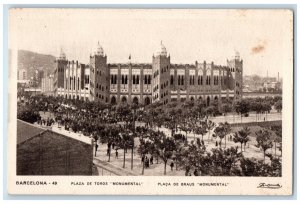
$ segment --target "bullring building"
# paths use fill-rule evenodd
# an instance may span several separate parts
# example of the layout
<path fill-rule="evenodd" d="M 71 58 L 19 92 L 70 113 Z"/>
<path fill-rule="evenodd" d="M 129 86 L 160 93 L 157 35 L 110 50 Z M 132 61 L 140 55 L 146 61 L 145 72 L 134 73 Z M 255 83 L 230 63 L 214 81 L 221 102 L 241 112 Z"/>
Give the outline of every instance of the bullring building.
<path fill-rule="evenodd" d="M 243 60 L 241 60 L 238 51 L 233 58 L 227 61 L 227 66 L 216 65 L 212 62 L 195 62 L 195 64 L 172 64 L 170 56 L 165 47 L 161 42 L 160 48 L 152 57 L 152 63 L 142 63 L 138 64 L 130 63 L 125 64 L 119 63 L 111 64 L 107 63 L 107 57 L 104 53 L 103 49 L 98 42 L 97 51 L 90 55 L 90 62 L 88 65 L 82 64 L 77 61 L 68 61 L 65 54 L 61 51 L 60 57 L 56 59 L 56 68 L 54 72 L 54 95 L 64 97 L 70 99 L 98 101 L 114 104 L 125 103 L 132 104 L 130 103 L 148 104 L 159 101 L 165 104 L 174 100 L 202 100 L 208 105 L 215 101 L 220 102 L 226 99 L 236 99 L 242 97 L 243 67 Z"/>

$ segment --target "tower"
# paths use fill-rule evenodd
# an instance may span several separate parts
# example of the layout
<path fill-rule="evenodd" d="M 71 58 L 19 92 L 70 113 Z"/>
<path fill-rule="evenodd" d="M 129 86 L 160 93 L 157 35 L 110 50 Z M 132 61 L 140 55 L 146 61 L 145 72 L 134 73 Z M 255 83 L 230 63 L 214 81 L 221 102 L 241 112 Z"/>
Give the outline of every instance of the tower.
<path fill-rule="evenodd" d="M 109 70 L 107 66 L 107 57 L 104 53 L 102 46 L 101 46 L 98 41 L 96 52 L 90 55 L 90 100 L 96 101 L 107 102 L 108 102 L 109 94 Z"/>
<path fill-rule="evenodd" d="M 160 47 L 158 51 L 154 56 L 153 54 L 152 63 L 152 96 L 153 102 L 161 101 L 164 104 L 168 104 L 166 103 L 170 102 L 171 97 L 170 88 L 170 81 L 169 83 L 170 75 L 170 56 L 167 56 L 167 51 L 165 47 L 161 41 Z"/>
<path fill-rule="evenodd" d="M 64 89 L 64 85 L 65 71 L 65 67 L 67 66 L 68 62 L 66 58 L 66 56 L 62 49 L 60 51 L 60 55 L 55 61 L 54 82 L 53 80 L 54 94 L 56 97 L 58 94 L 58 89 Z"/>
<path fill-rule="evenodd" d="M 243 61 L 244 60 L 240 59 L 240 55 L 239 52 L 236 51 L 234 56 L 233 59 L 229 60 L 227 60 L 227 65 L 229 68 L 230 75 L 232 76 L 232 79 L 229 85 L 230 89 L 233 89 L 234 91 L 234 98 L 237 99 L 242 98 L 242 94 L 243 94 L 242 90 L 243 80 Z"/>

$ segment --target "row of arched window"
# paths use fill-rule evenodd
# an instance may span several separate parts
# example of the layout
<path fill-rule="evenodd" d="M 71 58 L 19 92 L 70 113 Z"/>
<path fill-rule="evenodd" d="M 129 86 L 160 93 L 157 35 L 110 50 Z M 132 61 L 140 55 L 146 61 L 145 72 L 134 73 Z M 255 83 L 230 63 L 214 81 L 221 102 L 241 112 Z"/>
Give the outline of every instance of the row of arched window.
<path fill-rule="evenodd" d="M 132 83 L 135 84 L 139 84 L 140 82 L 140 75 L 132 75 Z M 151 75 L 145 75 L 144 78 L 144 84 L 151 84 Z M 122 80 L 121 84 L 127 84 L 128 79 L 126 74 L 121 76 L 121 82 Z M 117 84 L 117 75 L 111 75 L 111 84 Z"/>
<path fill-rule="evenodd" d="M 168 95 L 168 91 L 165 92 L 161 94 L 161 98 L 162 98 Z"/>
<path fill-rule="evenodd" d="M 219 81 L 220 81 L 222 85 L 224 81 L 224 84 L 226 84 L 226 77 L 223 78 L 223 76 L 212 76 L 214 77 L 213 81 L 214 80 L 213 84 L 216 85 L 220 84 L 219 83 Z M 178 75 L 177 78 L 178 85 L 184 85 L 185 81 L 185 76 L 183 75 Z M 197 84 L 199 85 L 203 85 L 203 76 L 202 75 L 198 76 Z M 196 76 L 192 75 L 190 77 L 190 84 L 188 85 L 195 85 L 195 77 Z M 210 85 L 211 83 L 211 76 L 206 76 L 206 85 Z M 171 75 L 170 80 L 170 84 L 173 85 L 174 83 L 174 75 Z"/>
<path fill-rule="evenodd" d="M 73 77 L 70 76 L 69 81 L 67 77 L 66 79 L 66 87 L 64 88 L 71 90 L 75 90 L 76 88 L 76 78 L 75 76 Z M 77 81 L 77 90 L 81 89 L 80 88 L 80 80 L 78 76 Z"/>

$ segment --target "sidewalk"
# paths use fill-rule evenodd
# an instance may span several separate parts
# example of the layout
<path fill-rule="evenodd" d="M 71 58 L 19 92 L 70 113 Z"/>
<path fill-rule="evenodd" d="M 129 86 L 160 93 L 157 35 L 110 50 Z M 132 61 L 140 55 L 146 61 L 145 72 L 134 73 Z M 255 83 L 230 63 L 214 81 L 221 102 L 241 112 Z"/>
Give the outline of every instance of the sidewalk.
<path fill-rule="evenodd" d="M 120 167 L 114 165 L 108 162 L 104 161 L 102 161 L 98 158 L 95 158 L 94 156 L 93 162 L 97 167 L 99 172 L 99 167 L 100 169 L 99 175 L 101 175 L 100 173 L 102 169 L 103 169 L 113 174 L 113 175 L 120 176 L 135 176 L 137 175 L 132 172 L 129 172 L 129 171 Z"/>

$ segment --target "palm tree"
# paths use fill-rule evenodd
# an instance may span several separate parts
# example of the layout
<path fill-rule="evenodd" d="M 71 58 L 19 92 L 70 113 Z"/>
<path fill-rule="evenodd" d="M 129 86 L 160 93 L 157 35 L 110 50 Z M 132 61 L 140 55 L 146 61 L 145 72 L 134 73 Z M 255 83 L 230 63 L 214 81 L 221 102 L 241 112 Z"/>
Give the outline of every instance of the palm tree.
<path fill-rule="evenodd" d="M 264 164 L 265 162 L 266 150 L 273 147 L 273 145 L 271 139 L 271 132 L 268 131 L 268 130 L 262 129 L 264 130 L 260 130 L 256 132 L 257 137 L 256 139 L 257 143 L 257 147 L 262 149 L 264 158 Z"/>
<path fill-rule="evenodd" d="M 243 129 L 235 133 L 234 136 L 233 140 L 236 144 L 237 143 L 239 142 L 241 145 L 241 152 L 243 151 L 242 149 L 242 145 L 247 143 L 248 140 L 249 142 L 250 129 L 248 127 L 244 127 Z"/>
<path fill-rule="evenodd" d="M 229 133 L 230 133 L 231 129 L 230 124 L 227 122 L 225 122 L 224 125 L 224 133 L 225 137 L 224 135 L 225 139 L 225 149 L 226 147 L 226 138 Z"/>
<path fill-rule="evenodd" d="M 225 125 L 222 123 L 220 123 L 214 130 L 213 138 L 214 137 L 218 138 L 217 137 L 220 139 L 220 149 L 221 147 L 223 138 L 227 135 L 226 134 Z"/>

